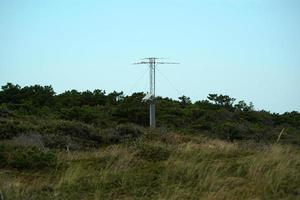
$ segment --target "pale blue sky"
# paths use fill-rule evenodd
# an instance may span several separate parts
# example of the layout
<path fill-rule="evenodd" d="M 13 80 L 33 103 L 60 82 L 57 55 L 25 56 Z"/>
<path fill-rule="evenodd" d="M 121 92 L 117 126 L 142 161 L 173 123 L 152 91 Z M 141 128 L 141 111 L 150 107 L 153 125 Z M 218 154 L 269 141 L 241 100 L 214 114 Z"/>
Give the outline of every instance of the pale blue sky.
<path fill-rule="evenodd" d="M 257 109 L 262 109 L 278 112 L 300 110 L 300 0 L 153 0 L 149 1 L 133 0 L 80 0 L 0 0 L 0 86 L 10 82 L 23 86 L 32 84 L 51 85 L 59 93 L 72 88 L 82 91 L 98 88 L 109 91 L 118 90 L 130 94 L 135 91 L 147 91 L 148 75 L 142 76 L 147 70 L 146 66 L 134 66 L 130 64 L 148 56 L 168 57 L 172 61 L 179 61 L 181 65 L 171 66 L 160 66 L 157 76 L 157 94 L 174 98 L 184 94 L 194 100 L 205 99 L 209 93 L 218 93 L 227 94 L 240 100 L 252 101 Z M 162 73 L 171 81 L 173 86 L 160 74 Z"/>

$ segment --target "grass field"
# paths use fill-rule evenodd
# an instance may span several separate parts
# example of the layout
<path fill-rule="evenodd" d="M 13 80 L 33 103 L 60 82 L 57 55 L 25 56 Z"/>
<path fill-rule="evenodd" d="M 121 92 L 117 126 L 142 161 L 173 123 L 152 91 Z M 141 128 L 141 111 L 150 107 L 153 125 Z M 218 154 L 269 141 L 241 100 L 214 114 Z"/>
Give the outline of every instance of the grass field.
<path fill-rule="evenodd" d="M 109 145 L 92 151 L 66 152 L 56 152 L 57 158 L 57 163 L 55 167 L 32 170 L 19 170 L 12 168 L 5 168 L 0 170 L 0 198 L 5 199 L 91 199 L 227 199 L 233 200 L 238 199 L 300 199 L 300 152 L 296 147 L 278 144 L 268 145 L 253 143 L 228 143 L 223 141 L 209 139 L 199 136 L 190 136 L 173 133 L 163 134 L 149 132 L 136 140 L 113 145 Z"/>

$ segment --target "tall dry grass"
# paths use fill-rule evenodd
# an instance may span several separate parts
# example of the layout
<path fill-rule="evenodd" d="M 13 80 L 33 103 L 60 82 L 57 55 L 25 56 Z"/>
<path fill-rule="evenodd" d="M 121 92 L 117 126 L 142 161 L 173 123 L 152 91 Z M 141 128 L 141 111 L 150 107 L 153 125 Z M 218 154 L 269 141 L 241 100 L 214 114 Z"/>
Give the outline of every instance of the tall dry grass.
<path fill-rule="evenodd" d="M 161 135 L 153 133 L 146 135 L 134 142 L 110 146 L 89 152 L 61 152 L 58 156 L 59 161 L 56 168 L 48 171 L 33 171 L 0 170 L 0 189 L 5 199 L 143 199 L 258 199 L 300 199 L 300 152 L 296 147 L 277 144 L 267 145 L 252 143 L 229 143 L 218 140 L 213 140 L 196 136 L 186 136 L 173 133 Z"/>

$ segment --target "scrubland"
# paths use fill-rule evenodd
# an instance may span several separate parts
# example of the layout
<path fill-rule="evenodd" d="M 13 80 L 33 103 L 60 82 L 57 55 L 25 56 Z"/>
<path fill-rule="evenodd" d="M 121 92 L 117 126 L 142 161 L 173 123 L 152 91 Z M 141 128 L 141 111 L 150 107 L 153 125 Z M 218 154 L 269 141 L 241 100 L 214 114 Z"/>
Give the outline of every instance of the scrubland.
<path fill-rule="evenodd" d="M 162 133 L 157 130 L 144 130 L 143 134 L 137 139 L 125 140 L 117 144 L 106 145 L 87 151 L 51 151 L 55 156 L 55 163 L 48 166 L 47 162 L 39 168 L 29 169 L 17 169 L 13 167 L 5 167 L 0 170 L 0 186 L 2 199 L 138 199 L 265 199 L 300 199 L 300 152 L 297 146 L 274 144 L 265 144 L 250 142 L 230 142 L 198 136 L 175 133 Z"/>

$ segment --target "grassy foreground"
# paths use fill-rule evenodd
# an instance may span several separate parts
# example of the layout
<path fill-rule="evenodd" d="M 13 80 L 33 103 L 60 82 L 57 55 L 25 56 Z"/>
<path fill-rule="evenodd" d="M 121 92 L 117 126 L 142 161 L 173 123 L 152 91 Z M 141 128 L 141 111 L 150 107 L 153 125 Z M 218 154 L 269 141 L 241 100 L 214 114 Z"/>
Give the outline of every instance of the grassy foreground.
<path fill-rule="evenodd" d="M 293 200 L 300 199 L 300 150 L 293 146 L 276 144 L 268 145 L 253 143 L 230 143 L 219 140 L 214 140 L 198 136 L 190 136 L 173 133 L 163 134 L 148 132 L 136 140 L 119 144 L 109 145 L 92 151 L 68 152 L 57 152 L 57 163 L 55 167 L 38 170 L 17 170 L 13 168 L 0 169 L 0 199 L 73 199 L 184 199 L 289 199 Z"/>

